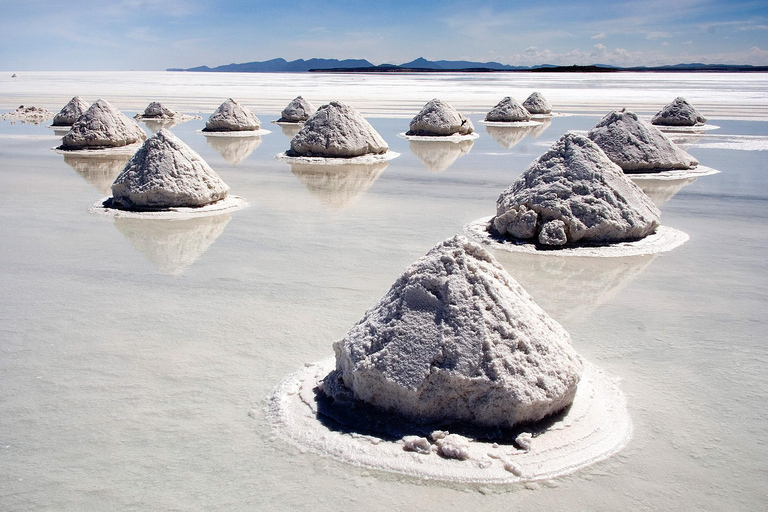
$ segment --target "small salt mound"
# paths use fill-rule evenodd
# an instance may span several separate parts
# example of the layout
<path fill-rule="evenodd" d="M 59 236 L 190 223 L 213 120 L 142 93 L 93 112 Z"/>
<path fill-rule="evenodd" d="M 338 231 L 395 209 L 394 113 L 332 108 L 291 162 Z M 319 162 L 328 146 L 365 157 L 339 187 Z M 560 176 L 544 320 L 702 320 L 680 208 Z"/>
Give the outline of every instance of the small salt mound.
<path fill-rule="evenodd" d="M 623 109 L 608 114 L 594 127 L 588 132 L 587 137 L 596 143 L 612 161 L 621 167 L 624 172 L 657 172 L 667 170 L 686 170 L 697 166 L 698 162 L 695 158 L 675 145 L 660 131 L 639 118 L 635 113 Z"/>
<path fill-rule="evenodd" d="M 497 201 L 497 213 L 492 222 L 492 227 L 499 235 L 515 239 L 535 241 L 548 246 L 558 246 L 577 243 L 611 243 L 640 239 L 654 232 L 659 225 L 660 212 L 653 203 L 592 141 L 581 135 L 569 133 L 560 138 L 549 150 L 530 165 L 515 183 L 501 193 Z"/>
<path fill-rule="evenodd" d="M 523 102 L 522 106 L 531 114 L 549 114 L 552 112 L 552 108 L 548 101 L 538 92 L 534 92 Z"/>
<path fill-rule="evenodd" d="M 76 121 L 68 133 L 63 137 L 60 149 L 65 150 L 95 149 L 121 147 L 146 140 L 146 135 L 136 122 L 124 115 L 107 101 L 99 99 L 86 110 Z"/>
<path fill-rule="evenodd" d="M 165 209 L 177 207 L 201 207 L 215 202 L 227 197 L 229 188 L 198 154 L 168 130 L 162 129 L 154 136 L 147 140 L 131 159 L 112 185 L 111 207 L 128 209 Z"/>
<path fill-rule="evenodd" d="M 143 113 L 140 117 L 154 119 L 170 119 L 179 116 L 177 112 L 171 109 L 164 106 L 159 102 L 151 102 L 145 109 Z"/>
<path fill-rule="evenodd" d="M 300 96 L 299 96 L 290 102 L 281 113 L 281 118 L 276 122 L 284 122 L 297 123 L 306 121 L 317 109 L 307 100 Z"/>
<path fill-rule="evenodd" d="M 525 108 L 519 104 L 511 97 L 505 97 L 494 107 L 486 115 L 485 121 L 496 122 L 522 122 L 531 120 L 531 115 Z"/>
<path fill-rule="evenodd" d="M 291 157 L 333 157 L 348 158 L 371 154 L 384 154 L 389 150 L 388 145 L 379 134 L 357 110 L 350 106 L 337 101 L 333 101 L 328 104 L 322 106 L 305 122 L 303 128 L 291 139 L 291 149 L 286 154 Z"/>
<path fill-rule="evenodd" d="M 409 130 L 405 135 L 414 136 L 448 136 L 456 134 L 463 135 L 467 135 L 474 132 L 474 128 L 471 121 L 466 117 L 457 111 L 449 104 L 439 99 L 431 99 L 422 109 L 410 122 Z"/>
<path fill-rule="evenodd" d="M 261 124 L 259 120 L 250 110 L 243 106 L 230 97 L 227 101 L 223 102 L 209 118 L 203 131 L 217 132 L 240 131 L 254 131 L 259 130 Z"/>
<path fill-rule="evenodd" d="M 536 421 L 562 410 L 573 401 L 582 368 L 581 359 L 572 348 L 569 335 L 559 324 L 549 317 L 485 249 L 461 236 L 456 236 L 437 245 L 403 272 L 386 295 L 339 341 L 335 342 L 336 368 L 323 382 L 324 389 L 336 394 L 340 388 L 351 390 L 356 398 L 384 410 L 398 413 L 419 422 L 459 421 L 481 426 L 508 427 L 521 422 Z"/>
<path fill-rule="evenodd" d="M 79 117 L 88 110 L 89 104 L 82 100 L 79 96 L 75 96 L 65 105 L 59 113 L 54 116 L 52 124 L 54 126 L 72 126 Z"/>
<path fill-rule="evenodd" d="M 677 97 L 674 101 L 667 105 L 653 117 L 651 122 L 653 125 L 668 126 L 694 126 L 698 124 L 704 124 L 706 120 L 696 109 L 689 104 L 685 98 L 681 97 Z"/>

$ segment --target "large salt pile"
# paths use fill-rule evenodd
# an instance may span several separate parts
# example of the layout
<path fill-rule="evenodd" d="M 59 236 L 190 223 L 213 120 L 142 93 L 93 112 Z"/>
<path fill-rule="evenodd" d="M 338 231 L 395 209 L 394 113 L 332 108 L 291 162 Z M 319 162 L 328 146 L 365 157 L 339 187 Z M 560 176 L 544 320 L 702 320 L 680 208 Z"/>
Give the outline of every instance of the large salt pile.
<path fill-rule="evenodd" d="M 316 110 L 312 103 L 300 96 L 298 96 L 285 107 L 281 113 L 281 118 L 276 122 L 281 123 L 296 123 L 305 122 Z"/>
<path fill-rule="evenodd" d="M 164 209 L 182 207 L 199 207 L 214 203 L 227 197 L 229 188 L 198 154 L 168 130 L 163 129 L 146 141 L 131 159 L 112 185 L 113 196 L 109 202 L 111 207 L 126 209 Z"/>
<path fill-rule="evenodd" d="M 497 212 L 492 221 L 492 227 L 499 235 L 517 240 L 537 241 L 542 245 L 554 247 L 578 243 L 611 243 L 640 239 L 654 232 L 659 225 L 660 212 L 650 199 L 591 141 L 583 136 L 570 133 L 560 138 L 550 149 L 531 164 L 515 183 L 501 193 L 497 201 Z"/>
<path fill-rule="evenodd" d="M 509 427 L 522 422 L 536 421 L 561 411 L 573 401 L 582 368 L 581 359 L 572 348 L 568 333 L 545 313 L 484 248 L 460 236 L 456 236 L 437 245 L 403 272 L 386 295 L 335 345 L 336 369 L 324 381 L 324 389 L 333 394 L 350 390 L 356 398 L 383 410 L 394 412 L 419 422 L 442 421 L 465 422 L 479 426 Z"/>
<path fill-rule="evenodd" d="M 75 96 L 62 108 L 60 112 L 55 115 L 53 119 L 52 126 L 72 126 L 78 118 L 88 110 L 89 104 L 82 100 L 79 96 Z"/>
<path fill-rule="evenodd" d="M 523 102 L 522 107 L 526 109 L 531 114 L 538 114 L 536 115 L 549 114 L 552 112 L 552 108 L 548 101 L 538 92 L 534 92 Z"/>
<path fill-rule="evenodd" d="M 681 97 L 677 97 L 674 101 L 667 105 L 653 117 L 651 122 L 653 125 L 666 126 L 694 126 L 698 124 L 704 124 L 706 120 L 696 109 L 689 104 L 685 98 Z"/>
<path fill-rule="evenodd" d="M 623 109 L 619 111 L 614 111 L 604 116 L 600 122 L 588 132 L 587 136 L 599 146 L 611 160 L 622 168 L 624 172 L 637 173 L 658 172 L 668 170 L 685 170 L 695 168 L 699 162 L 692 156 L 672 143 L 661 131 L 642 120 L 633 112 Z"/>
<path fill-rule="evenodd" d="M 146 139 L 146 135 L 136 122 L 127 117 L 105 100 L 99 99 L 86 110 L 75 122 L 71 129 L 62 139 L 62 145 L 59 149 L 68 150 L 99 149 L 121 147 L 136 143 Z"/>
<path fill-rule="evenodd" d="M 145 109 L 141 115 L 137 115 L 136 118 L 159 119 L 171 119 L 179 115 L 177 112 L 163 105 L 159 102 L 151 102 Z"/>
<path fill-rule="evenodd" d="M 485 121 L 490 122 L 525 122 L 531 120 L 531 115 L 524 107 L 519 104 L 511 97 L 505 97 L 494 107 L 486 115 Z"/>
<path fill-rule="evenodd" d="M 231 98 L 221 104 L 213 114 L 209 118 L 203 131 L 208 132 L 230 132 L 255 131 L 259 130 L 261 124 L 259 120 L 251 111 Z"/>
<path fill-rule="evenodd" d="M 349 158 L 367 155 L 382 155 L 388 151 L 388 145 L 379 134 L 357 110 L 350 106 L 337 101 L 333 101 L 328 104 L 322 106 L 307 120 L 302 128 L 291 140 L 291 148 L 286 154 L 290 157 L 318 157 Z"/>
<path fill-rule="evenodd" d="M 437 136 L 468 135 L 474 133 L 474 128 L 470 119 L 457 111 L 449 104 L 439 99 L 431 99 L 422 109 L 410 122 L 409 130 L 405 135 L 412 136 Z"/>

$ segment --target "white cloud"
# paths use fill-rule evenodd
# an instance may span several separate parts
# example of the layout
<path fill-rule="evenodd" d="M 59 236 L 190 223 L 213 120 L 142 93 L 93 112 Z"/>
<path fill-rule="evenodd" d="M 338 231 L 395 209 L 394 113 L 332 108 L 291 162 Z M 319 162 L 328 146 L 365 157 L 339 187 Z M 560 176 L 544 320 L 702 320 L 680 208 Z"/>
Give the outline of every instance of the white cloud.
<path fill-rule="evenodd" d="M 606 36 L 606 34 L 604 33 L 598 33 L 600 34 L 593 35 L 590 39 L 596 40 L 600 39 L 604 39 Z"/>

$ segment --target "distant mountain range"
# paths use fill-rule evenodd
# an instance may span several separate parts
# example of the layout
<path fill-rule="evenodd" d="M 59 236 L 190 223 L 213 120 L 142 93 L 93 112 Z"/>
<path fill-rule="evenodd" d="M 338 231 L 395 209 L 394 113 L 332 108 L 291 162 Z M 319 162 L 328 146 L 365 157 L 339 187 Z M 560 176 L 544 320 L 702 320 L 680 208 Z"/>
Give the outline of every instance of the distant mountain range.
<path fill-rule="evenodd" d="M 360 72 L 372 73 L 425 72 L 515 72 L 523 71 L 540 72 L 606 72 L 629 71 L 702 71 L 717 72 L 768 71 L 768 66 L 734 65 L 694 63 L 649 67 L 642 66 L 634 67 L 619 67 L 602 64 L 596 64 L 589 66 L 561 66 L 546 64 L 528 67 L 507 65 L 493 62 L 453 61 L 442 60 L 432 61 L 420 57 L 412 61 L 398 65 L 390 64 L 375 65 L 364 59 L 323 59 L 315 58 L 307 60 L 301 59 L 290 61 L 280 58 L 263 61 L 224 65 L 215 67 L 201 66 L 185 69 L 171 68 L 166 71 L 207 72 L 243 72 L 247 73 L 270 72 Z"/>

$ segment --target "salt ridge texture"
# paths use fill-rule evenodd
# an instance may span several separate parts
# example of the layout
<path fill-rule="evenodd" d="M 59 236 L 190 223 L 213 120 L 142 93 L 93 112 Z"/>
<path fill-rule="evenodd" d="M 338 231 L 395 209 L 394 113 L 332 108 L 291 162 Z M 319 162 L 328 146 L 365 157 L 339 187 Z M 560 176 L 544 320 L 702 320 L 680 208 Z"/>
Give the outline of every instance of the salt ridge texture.
<path fill-rule="evenodd" d="M 211 204 L 227 197 L 229 188 L 198 154 L 168 130 L 162 129 L 154 136 L 147 140 L 131 159 L 112 185 L 112 206 L 127 209 L 162 209 L 184 207 L 199 207 Z"/>
<path fill-rule="evenodd" d="M 405 135 L 410 136 L 433 137 L 440 137 L 456 135 L 468 135 L 474 133 L 474 127 L 470 119 L 457 111 L 449 104 L 436 98 L 429 101 L 415 117 L 411 120 L 408 131 Z"/>
<path fill-rule="evenodd" d="M 219 106 L 209 118 L 206 123 L 205 132 L 231 132 L 254 131 L 259 130 L 261 123 L 257 117 L 248 109 L 233 99 L 229 98 Z"/>
<path fill-rule="evenodd" d="M 63 136 L 61 150 L 92 150 L 112 148 L 131 145 L 146 140 L 146 135 L 136 122 L 123 114 L 107 101 L 99 99 L 89 107 L 87 111 L 76 120 L 69 132 Z"/>
<path fill-rule="evenodd" d="M 555 142 L 550 149 L 531 164 L 517 181 L 499 195 L 496 206 L 497 212 L 492 222 L 493 228 L 499 235 L 517 240 L 536 241 L 545 246 L 558 246 L 583 243 L 612 243 L 640 239 L 652 233 L 659 225 L 660 212 L 650 199 L 590 140 L 578 134 L 568 133 Z"/>
<path fill-rule="evenodd" d="M 292 139 L 286 156 L 297 157 L 348 158 L 368 155 L 382 155 L 388 152 L 388 145 L 379 134 L 357 110 L 350 106 L 338 101 L 334 101 L 322 106 L 307 120 L 302 128 Z"/>
<path fill-rule="evenodd" d="M 652 118 L 651 124 L 655 125 L 674 126 L 690 126 L 701 125 L 706 122 L 706 118 L 703 116 L 682 97 L 677 97 L 674 101 L 667 105 Z"/>
<path fill-rule="evenodd" d="M 519 104 L 511 97 L 505 97 L 486 114 L 485 121 L 488 122 L 526 122 L 531 120 L 531 115 L 525 108 Z"/>
<path fill-rule="evenodd" d="M 335 390 L 340 383 L 353 392 L 356 399 L 422 422 L 447 420 L 467 422 L 475 425 L 509 427 L 518 423 L 536 421 L 562 410 L 572 402 L 581 371 L 581 361 L 571 346 L 569 334 L 537 306 L 533 300 L 485 249 L 461 236 L 456 236 L 437 245 L 403 272 L 386 295 L 340 340 L 334 344 L 338 371 L 328 377 L 330 387 Z"/>
<path fill-rule="evenodd" d="M 695 158 L 672 143 L 661 131 L 642 120 L 633 112 L 625 110 L 611 112 L 603 117 L 599 123 L 588 132 L 587 137 L 596 143 L 614 163 L 618 164 L 625 172 L 651 172 L 667 170 L 686 170 L 697 166 L 698 162 Z"/>
<path fill-rule="evenodd" d="M 52 126 L 72 126 L 79 117 L 88 110 L 90 105 L 78 96 L 75 96 L 62 108 L 60 112 L 55 115 L 53 119 Z"/>

